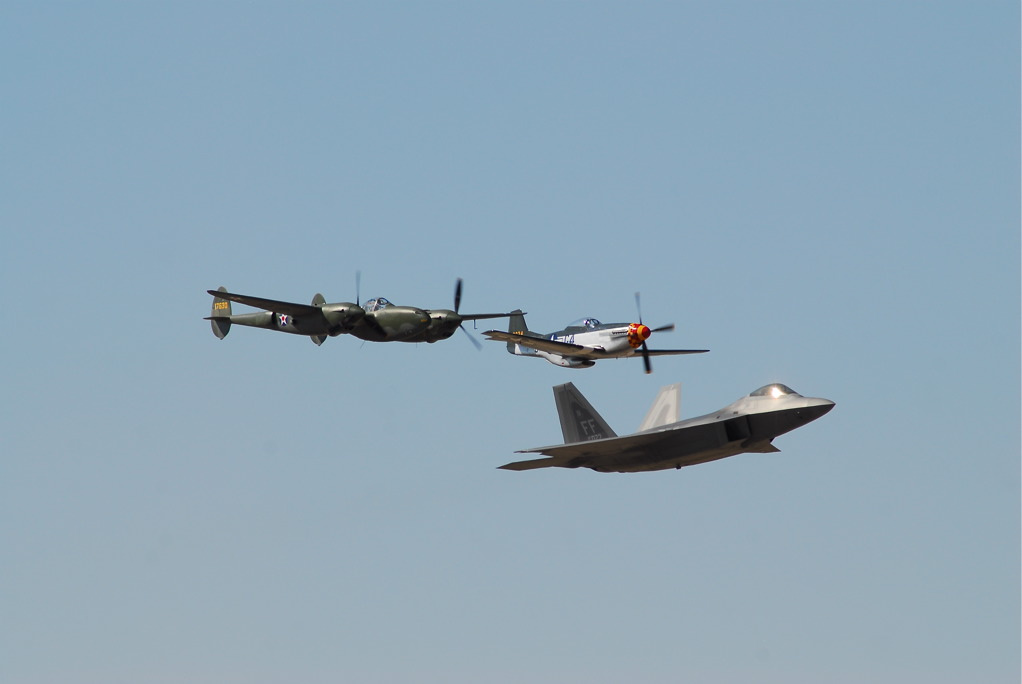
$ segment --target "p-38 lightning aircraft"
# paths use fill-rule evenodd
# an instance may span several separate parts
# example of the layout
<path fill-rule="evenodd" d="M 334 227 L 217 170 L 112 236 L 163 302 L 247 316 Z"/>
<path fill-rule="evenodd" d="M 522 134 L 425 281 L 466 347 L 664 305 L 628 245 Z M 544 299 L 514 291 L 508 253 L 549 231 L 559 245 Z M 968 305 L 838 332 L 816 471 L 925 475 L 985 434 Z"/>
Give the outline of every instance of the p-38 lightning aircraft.
<path fill-rule="evenodd" d="M 783 384 L 767 385 L 715 412 L 694 418 L 679 420 L 680 384 L 662 388 L 636 434 L 619 437 L 571 382 L 553 388 L 557 408 L 565 444 L 524 450 L 517 453 L 544 453 L 546 458 L 509 463 L 500 468 L 511 470 L 526 470 L 549 467 L 579 468 L 584 467 L 600 472 L 638 472 L 668 469 L 699 464 L 743 453 L 774 453 L 780 451 L 771 443 L 775 438 L 821 417 L 833 408 L 835 402 L 825 399 L 804 397 Z"/>
<path fill-rule="evenodd" d="M 555 365 L 568 368 L 591 368 L 597 360 L 613 358 L 627 358 L 642 355 L 646 374 L 651 372 L 650 356 L 705 353 L 709 350 L 650 350 L 646 341 L 654 332 L 663 332 L 673 330 L 674 324 L 651 329 L 642 323 L 640 310 L 639 323 L 620 323 L 604 324 L 594 318 L 583 318 L 556 332 L 545 334 L 529 331 L 521 310 L 516 310 L 511 313 L 508 332 L 492 330 L 483 333 L 488 339 L 507 342 L 507 352 L 516 355 L 544 359 Z M 639 297 L 636 293 L 637 308 L 639 303 Z"/>
<path fill-rule="evenodd" d="M 453 309 L 425 309 L 407 306 L 398 306 L 381 297 L 368 300 L 364 305 L 349 302 L 327 303 L 322 295 L 317 293 L 309 305 L 286 302 L 230 293 L 224 287 L 206 291 L 214 297 L 210 319 L 213 332 L 220 340 L 225 337 L 233 324 L 260 328 L 307 336 L 318 346 L 329 336 L 350 334 L 363 340 L 377 342 L 399 341 L 431 343 L 451 337 L 462 325 L 462 321 L 509 317 L 511 313 L 473 314 L 459 314 L 463 280 L 457 279 Z M 230 302 L 235 302 L 264 309 L 260 312 L 233 314 Z M 480 343 L 468 334 L 477 349 Z"/>

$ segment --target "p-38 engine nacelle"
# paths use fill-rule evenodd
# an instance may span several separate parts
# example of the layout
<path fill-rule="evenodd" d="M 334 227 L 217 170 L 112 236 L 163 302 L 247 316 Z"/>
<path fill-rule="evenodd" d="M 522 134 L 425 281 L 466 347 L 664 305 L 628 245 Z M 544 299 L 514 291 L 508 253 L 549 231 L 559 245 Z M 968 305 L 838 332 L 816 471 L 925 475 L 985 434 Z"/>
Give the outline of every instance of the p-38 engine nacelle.
<path fill-rule="evenodd" d="M 366 313 L 359 305 L 348 302 L 320 304 L 322 313 L 329 326 L 329 335 L 336 336 L 348 332 L 361 320 L 365 317 Z"/>

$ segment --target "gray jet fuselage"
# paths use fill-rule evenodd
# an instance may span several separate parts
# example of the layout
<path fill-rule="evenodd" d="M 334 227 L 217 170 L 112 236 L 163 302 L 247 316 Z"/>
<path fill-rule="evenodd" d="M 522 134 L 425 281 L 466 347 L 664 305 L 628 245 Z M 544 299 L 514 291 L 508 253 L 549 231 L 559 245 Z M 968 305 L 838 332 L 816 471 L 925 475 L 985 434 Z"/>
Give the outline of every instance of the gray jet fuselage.
<path fill-rule="evenodd" d="M 717 460 L 742 453 L 771 453 L 780 451 L 771 444 L 773 439 L 821 417 L 833 408 L 834 402 L 826 399 L 805 397 L 780 384 L 765 386 L 717 411 L 685 420 L 667 422 L 630 435 L 617 437 L 572 384 L 553 388 L 567 444 L 525 450 L 519 453 L 544 453 L 548 458 L 512 463 L 500 467 L 512 470 L 523 470 L 546 467 L 588 468 L 601 472 L 639 472 L 679 468 Z M 655 402 L 651 414 L 658 410 Z"/>

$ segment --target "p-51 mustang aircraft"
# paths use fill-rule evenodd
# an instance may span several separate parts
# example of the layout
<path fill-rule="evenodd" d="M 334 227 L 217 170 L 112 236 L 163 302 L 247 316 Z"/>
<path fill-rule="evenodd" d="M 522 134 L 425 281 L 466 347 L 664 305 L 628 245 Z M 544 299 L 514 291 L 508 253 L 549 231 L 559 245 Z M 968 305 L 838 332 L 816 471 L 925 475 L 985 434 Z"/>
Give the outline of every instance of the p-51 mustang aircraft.
<path fill-rule="evenodd" d="M 571 382 L 553 388 L 557 408 L 565 444 L 524 450 L 517 453 L 544 453 L 546 458 L 509 463 L 500 468 L 511 470 L 525 470 L 549 467 L 579 468 L 584 467 L 600 472 L 635 472 L 661 470 L 699 464 L 743 453 L 774 453 L 779 451 L 772 443 L 773 439 L 821 417 L 833 408 L 835 402 L 825 399 L 804 397 L 783 384 L 767 385 L 715 412 L 694 418 L 679 420 L 680 384 L 662 388 L 637 433 L 619 437 Z"/>
<path fill-rule="evenodd" d="M 483 333 L 488 339 L 507 342 L 507 352 L 516 355 L 544 359 L 555 365 L 568 368 L 591 368 L 597 360 L 642 356 L 646 374 L 651 372 L 650 356 L 705 353 L 709 350 L 650 350 L 645 342 L 653 333 L 673 330 L 675 326 L 671 324 L 652 329 L 642 323 L 640 314 L 638 323 L 621 323 L 603 324 L 594 318 L 585 318 L 574 322 L 564 329 L 548 334 L 542 334 L 530 331 L 520 310 L 516 310 L 511 313 L 508 332 L 492 330 Z"/>
<path fill-rule="evenodd" d="M 451 337 L 464 321 L 508 317 L 511 313 L 473 314 L 459 314 L 463 280 L 457 279 L 453 309 L 422 309 L 415 307 L 394 305 L 383 297 L 368 300 L 364 305 L 349 302 L 327 303 L 322 295 L 317 293 L 309 305 L 286 302 L 230 293 L 223 287 L 206 291 L 214 297 L 210 319 L 213 332 L 220 340 L 225 337 L 233 324 L 255 327 L 308 336 L 319 346 L 329 336 L 349 334 L 367 341 L 382 342 L 393 341 L 431 343 Z M 236 302 L 266 310 L 252 313 L 233 314 L 230 302 Z M 469 334 L 469 338 L 478 349 L 480 343 Z"/>

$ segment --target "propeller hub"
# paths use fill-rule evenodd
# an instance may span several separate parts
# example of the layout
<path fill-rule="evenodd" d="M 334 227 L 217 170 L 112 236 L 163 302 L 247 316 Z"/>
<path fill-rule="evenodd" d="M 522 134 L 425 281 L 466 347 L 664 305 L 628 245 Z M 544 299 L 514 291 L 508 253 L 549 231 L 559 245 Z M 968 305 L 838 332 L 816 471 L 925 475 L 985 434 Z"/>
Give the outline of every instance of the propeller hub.
<path fill-rule="evenodd" d="M 652 332 L 649 327 L 641 323 L 633 323 L 629 325 L 627 336 L 630 347 L 637 348 L 643 344 L 650 336 Z"/>

